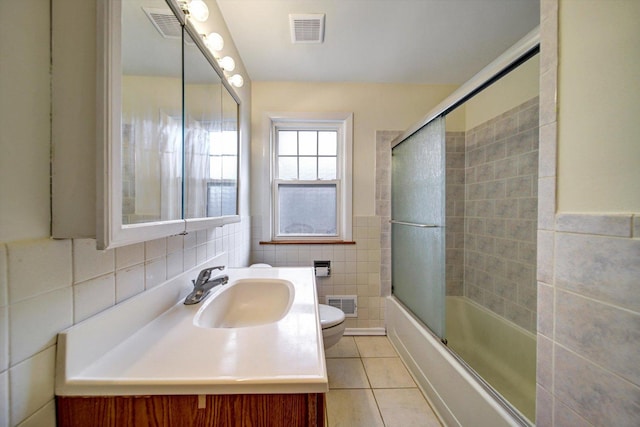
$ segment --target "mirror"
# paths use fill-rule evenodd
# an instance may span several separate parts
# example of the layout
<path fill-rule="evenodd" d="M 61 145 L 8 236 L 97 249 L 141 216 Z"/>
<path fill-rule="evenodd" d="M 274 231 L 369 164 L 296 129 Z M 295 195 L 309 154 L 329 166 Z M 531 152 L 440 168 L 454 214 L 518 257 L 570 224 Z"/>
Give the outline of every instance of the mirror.
<path fill-rule="evenodd" d="M 221 80 L 205 56 L 194 44 L 187 31 L 185 29 L 184 60 L 184 127 L 185 181 L 185 218 L 219 217 L 237 214 L 238 139 L 237 126 L 237 103 L 222 84 Z"/>
<path fill-rule="evenodd" d="M 108 0 L 101 4 L 99 42 L 103 46 L 98 71 L 102 82 L 98 118 L 102 155 L 99 192 L 97 243 L 99 250 L 240 221 L 237 194 L 238 188 L 239 104 L 222 71 L 190 22 L 186 22 L 176 0 Z"/>
<path fill-rule="evenodd" d="M 224 90 L 222 94 L 223 119 L 222 124 L 222 135 L 220 147 L 218 154 L 220 158 L 220 167 L 219 171 L 215 176 L 220 178 L 221 216 L 237 215 L 239 213 L 238 206 L 238 184 L 239 162 L 238 150 L 239 144 L 238 121 L 239 108 L 238 104 L 228 91 Z"/>
<path fill-rule="evenodd" d="M 182 67 L 181 35 L 172 38 L 164 36 L 154 24 L 165 16 L 171 16 L 179 24 L 164 0 L 141 1 L 127 0 L 122 2 L 122 34 L 121 41 L 122 63 L 121 98 L 122 158 L 122 224 L 128 224 L 181 219 L 182 181 Z"/>

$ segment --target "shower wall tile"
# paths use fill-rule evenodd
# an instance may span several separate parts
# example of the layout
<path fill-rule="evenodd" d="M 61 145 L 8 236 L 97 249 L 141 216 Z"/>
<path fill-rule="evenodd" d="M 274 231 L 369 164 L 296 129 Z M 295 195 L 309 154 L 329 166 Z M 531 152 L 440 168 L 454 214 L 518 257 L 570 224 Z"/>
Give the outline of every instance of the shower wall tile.
<path fill-rule="evenodd" d="M 565 405 L 560 401 L 556 401 L 554 406 L 553 413 L 553 419 L 556 427 L 593 427 L 594 425 L 583 418 L 579 415 L 573 410 L 569 407 Z"/>
<path fill-rule="evenodd" d="M 559 290 L 556 295 L 557 300 L 555 338 L 557 342 L 596 363 L 606 369 L 631 381 L 636 384 L 640 384 L 640 370 L 638 370 L 638 354 L 640 354 L 640 314 L 621 309 L 571 293 Z M 602 348 L 616 348 L 614 352 L 603 352 Z"/>
<path fill-rule="evenodd" d="M 550 177 L 543 177 L 538 180 L 538 197 L 539 201 L 538 222 L 538 228 L 541 230 L 554 230 L 555 226 L 556 196 L 556 183 L 555 176 Z"/>
<path fill-rule="evenodd" d="M 538 213 L 537 183 L 538 157 L 538 98 L 536 97 L 466 132 L 467 151 L 466 166 L 466 202 L 464 263 L 465 267 L 464 288 L 465 295 L 532 332 L 536 330 L 536 237 Z"/>
<path fill-rule="evenodd" d="M 640 388 L 569 350 L 556 344 L 554 355 L 554 396 L 594 425 L 606 425 L 629 426 L 637 425 L 637 421 L 640 417 L 640 407 L 637 403 L 640 399 Z"/>
<path fill-rule="evenodd" d="M 391 218 L 391 142 L 402 133 L 399 131 L 376 131 L 376 204 L 375 208 L 376 216 L 380 218 L 381 224 L 381 232 L 379 237 L 381 262 L 379 267 L 380 271 L 380 295 L 383 296 L 391 295 L 391 229 L 389 221 Z M 452 157 L 451 159 L 447 158 L 447 162 L 459 162 L 464 169 L 464 158 L 458 159 Z"/>
<path fill-rule="evenodd" d="M 536 372 L 537 380 L 537 384 L 543 387 L 547 390 L 552 390 L 553 385 L 552 381 L 553 377 L 553 341 L 543 335 L 539 334 L 537 336 L 537 354 L 536 358 L 537 362 L 537 368 Z"/>
<path fill-rule="evenodd" d="M 545 389 L 538 384 L 536 388 L 536 427 L 549 427 L 553 426 L 553 396 Z"/>
<path fill-rule="evenodd" d="M 556 144 L 555 144 L 557 129 L 556 123 L 552 123 L 540 127 L 539 158 L 539 177 L 550 177 L 556 175 Z"/>
<path fill-rule="evenodd" d="M 640 277 L 640 240 L 636 239 L 565 233 L 556 233 L 556 253 L 563 255 L 555 261 L 555 282 L 557 286 L 595 299 L 629 309 L 640 313 L 640 292 L 638 292 L 638 277 Z M 591 217 L 586 220 L 591 221 Z"/>
<path fill-rule="evenodd" d="M 626 237 L 632 237 L 632 230 L 633 214 L 607 215 L 586 215 L 564 214 L 558 214 L 556 220 L 556 229 L 559 231 L 586 234 Z"/>

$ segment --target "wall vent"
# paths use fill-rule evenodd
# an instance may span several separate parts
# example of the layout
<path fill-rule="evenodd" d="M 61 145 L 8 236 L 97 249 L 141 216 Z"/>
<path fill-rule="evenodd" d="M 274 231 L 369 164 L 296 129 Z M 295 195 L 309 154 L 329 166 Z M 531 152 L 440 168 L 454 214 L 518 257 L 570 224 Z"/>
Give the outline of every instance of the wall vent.
<path fill-rule="evenodd" d="M 154 26 L 164 38 L 178 39 L 182 39 L 182 28 L 178 20 L 170 9 L 152 8 L 143 7 L 143 10 Z"/>
<path fill-rule="evenodd" d="M 325 18 L 325 14 L 290 14 L 289 17 L 292 43 L 323 43 L 324 39 Z"/>
<path fill-rule="evenodd" d="M 333 295 L 331 296 L 326 296 L 326 304 L 340 309 L 345 313 L 345 317 L 357 317 L 357 296 L 353 295 Z"/>

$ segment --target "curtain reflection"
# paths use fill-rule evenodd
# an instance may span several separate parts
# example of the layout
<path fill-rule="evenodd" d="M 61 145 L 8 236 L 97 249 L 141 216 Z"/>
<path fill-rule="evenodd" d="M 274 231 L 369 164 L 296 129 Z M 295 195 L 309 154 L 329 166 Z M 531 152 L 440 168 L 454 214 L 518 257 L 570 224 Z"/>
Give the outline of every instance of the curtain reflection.
<path fill-rule="evenodd" d="M 185 128 L 185 164 L 189 166 L 185 168 L 185 217 L 190 218 L 206 217 L 207 195 L 207 179 L 209 175 L 209 160 L 210 132 L 216 130 L 206 128 L 203 123 L 195 120 L 189 119 Z M 214 127 L 216 126 L 214 121 L 209 127 Z"/>
<path fill-rule="evenodd" d="M 123 224 L 130 224 L 181 218 L 182 150 L 182 134 L 180 117 L 175 118 L 161 111 L 158 122 L 148 115 L 144 116 L 140 115 L 131 116 L 123 126 L 122 132 L 123 144 L 122 154 L 123 164 Z"/>

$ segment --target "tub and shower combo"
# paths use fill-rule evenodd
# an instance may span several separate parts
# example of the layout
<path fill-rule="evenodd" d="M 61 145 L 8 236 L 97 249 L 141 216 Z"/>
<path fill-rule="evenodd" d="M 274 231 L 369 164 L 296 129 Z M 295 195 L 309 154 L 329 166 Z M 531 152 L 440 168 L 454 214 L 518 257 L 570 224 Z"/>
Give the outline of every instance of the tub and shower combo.
<path fill-rule="evenodd" d="M 528 426 L 535 422 L 536 337 L 536 260 L 538 148 L 538 33 L 536 29 L 461 87 L 420 122 L 392 142 L 391 225 L 391 275 L 392 291 L 386 302 L 387 333 L 445 424 L 453 426 Z"/>

